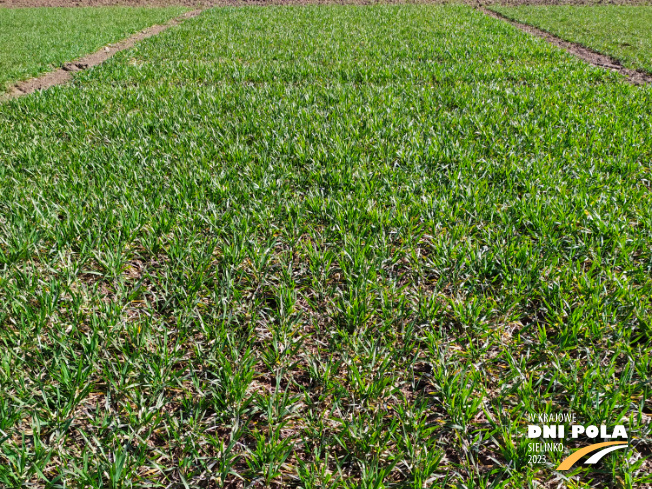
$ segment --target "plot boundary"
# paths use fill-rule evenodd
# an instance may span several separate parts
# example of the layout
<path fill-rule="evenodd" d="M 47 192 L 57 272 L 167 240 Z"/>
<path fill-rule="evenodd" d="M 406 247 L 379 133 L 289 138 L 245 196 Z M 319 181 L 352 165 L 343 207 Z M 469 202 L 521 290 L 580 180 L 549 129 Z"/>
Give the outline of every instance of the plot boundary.
<path fill-rule="evenodd" d="M 529 34 L 539 37 L 592 65 L 614 71 L 619 73 L 626 77 L 629 82 L 635 85 L 643 85 L 652 83 L 652 75 L 642 70 L 636 70 L 625 67 L 621 62 L 612 57 L 589 48 L 578 43 L 570 42 L 529 24 L 522 23 L 498 12 L 479 6 L 478 9 L 486 15 L 506 22 Z"/>
<path fill-rule="evenodd" d="M 169 28 L 180 24 L 186 20 L 198 16 L 203 9 L 197 9 L 185 13 L 168 21 L 164 24 L 150 26 L 116 43 L 107 45 L 92 53 L 70 62 L 65 63 L 60 68 L 43 74 L 37 77 L 15 83 L 6 93 L 0 95 L 0 102 L 20 97 L 58 85 L 65 84 L 72 80 L 72 74 L 102 64 L 119 52 L 131 48 L 138 42 L 161 33 Z"/>

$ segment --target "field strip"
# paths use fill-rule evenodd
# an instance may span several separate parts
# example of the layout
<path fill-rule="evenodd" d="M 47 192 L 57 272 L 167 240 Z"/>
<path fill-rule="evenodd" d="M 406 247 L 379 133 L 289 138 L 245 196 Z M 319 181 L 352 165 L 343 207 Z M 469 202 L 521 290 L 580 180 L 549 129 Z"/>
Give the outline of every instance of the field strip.
<path fill-rule="evenodd" d="M 213 8 L 74 77 L 69 84 L 0 105 L 0 487 L 108 486 L 151 487 L 403 488 L 485 486 L 557 488 L 572 479 L 585 489 L 650 486 L 652 335 L 651 84 L 635 86 L 616 73 L 589 65 L 546 42 L 462 4 L 378 4 L 363 6 Z M 555 469 L 572 453 L 607 438 L 629 441 L 595 467 L 580 462 L 565 473 Z M 140 30 L 181 15 L 181 9 L 57 59 L 55 68 Z M 543 438 L 544 422 L 567 426 L 552 439 Z M 572 439 L 572 425 L 585 429 Z"/>
<path fill-rule="evenodd" d="M 485 14 L 494 18 L 501 20 L 506 21 L 525 32 L 540 37 L 552 44 L 565 50 L 571 54 L 593 65 L 611 70 L 616 71 L 627 77 L 630 83 L 637 85 L 652 83 L 652 75 L 645 72 L 631 69 L 625 67 L 617 60 L 607 55 L 595 51 L 579 44 L 571 42 L 565 40 L 533 26 L 519 22 L 499 13 L 481 6 L 477 8 Z"/>
<path fill-rule="evenodd" d="M 69 82 L 72 78 L 72 73 L 84 70 L 103 63 L 120 51 L 131 48 L 138 42 L 161 33 L 169 28 L 180 24 L 187 19 L 195 17 L 201 13 L 203 9 L 197 9 L 183 14 L 171 20 L 164 24 L 151 26 L 116 43 L 102 47 L 97 51 L 71 62 L 66 63 L 60 68 L 37 77 L 22 81 L 17 83 L 4 94 L 0 94 L 0 101 L 7 100 L 30 94 L 38 90 L 42 90 Z"/>

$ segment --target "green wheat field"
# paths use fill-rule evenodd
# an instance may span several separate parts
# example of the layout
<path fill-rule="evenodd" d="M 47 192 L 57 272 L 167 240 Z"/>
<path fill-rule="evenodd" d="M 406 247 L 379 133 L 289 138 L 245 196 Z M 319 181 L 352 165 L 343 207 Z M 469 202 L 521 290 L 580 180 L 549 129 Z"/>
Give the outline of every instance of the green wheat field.
<path fill-rule="evenodd" d="M 0 104 L 0 487 L 95 488 L 589 488 L 641 488 L 651 484 L 652 252 L 652 86 L 631 86 L 621 76 L 587 64 L 507 24 L 461 4 L 213 8 L 75 77 L 73 83 Z M 574 412 L 585 424 L 625 424 L 631 445 L 604 458 L 600 465 L 558 472 L 554 469 L 578 444 L 531 464 L 526 433 L 530 414 Z"/>

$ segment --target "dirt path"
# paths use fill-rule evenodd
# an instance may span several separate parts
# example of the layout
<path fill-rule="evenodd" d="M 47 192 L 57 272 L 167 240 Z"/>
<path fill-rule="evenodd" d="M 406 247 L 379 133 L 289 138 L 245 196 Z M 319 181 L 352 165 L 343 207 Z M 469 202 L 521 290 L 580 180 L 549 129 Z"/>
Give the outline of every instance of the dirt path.
<path fill-rule="evenodd" d="M 106 46 L 95 52 L 76 60 L 65 64 L 60 68 L 37 77 L 17 83 L 5 93 L 0 95 L 0 102 L 32 93 L 38 90 L 42 90 L 69 82 L 72 78 L 72 73 L 84 70 L 103 63 L 118 52 L 132 47 L 140 41 L 158 34 L 190 18 L 195 17 L 200 14 L 202 10 L 198 9 L 183 14 L 162 25 L 155 25 L 147 28 L 117 43 Z"/>
<path fill-rule="evenodd" d="M 631 69 L 625 67 L 617 60 L 606 55 L 602 54 L 578 44 L 566 41 L 551 34 L 535 27 L 512 20 L 502 14 L 489 10 L 482 6 L 477 6 L 478 10 L 489 16 L 505 21 L 526 32 L 544 39 L 550 43 L 563 49 L 575 56 L 593 65 L 619 72 L 626 77 L 630 83 L 637 85 L 652 83 L 652 75 L 645 72 Z"/>

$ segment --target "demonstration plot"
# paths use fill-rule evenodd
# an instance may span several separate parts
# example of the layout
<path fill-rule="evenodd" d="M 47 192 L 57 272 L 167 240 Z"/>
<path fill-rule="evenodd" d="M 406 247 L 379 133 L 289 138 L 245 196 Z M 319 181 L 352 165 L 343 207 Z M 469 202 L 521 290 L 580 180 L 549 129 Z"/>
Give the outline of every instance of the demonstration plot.
<path fill-rule="evenodd" d="M 640 5 L 635 6 L 616 5 L 581 6 L 559 5 L 543 6 L 537 5 L 515 7 L 499 6 L 492 6 L 491 9 L 504 15 L 511 19 L 537 27 L 568 41 L 577 43 L 613 57 L 629 68 L 640 69 L 652 73 L 652 6 Z"/>
<path fill-rule="evenodd" d="M 179 7 L 156 8 L 101 7 L 103 8 L 42 8 L 0 9 L 0 92 L 6 89 L 9 83 L 29 78 L 59 67 L 64 63 L 94 51 L 107 44 L 116 42 L 131 34 L 154 24 L 163 23 L 187 10 Z"/>
<path fill-rule="evenodd" d="M 80 486 L 299 487 L 486 487 L 497 481 L 507 487 L 564 487 L 572 476 L 578 488 L 650 484 L 649 449 L 651 317 L 652 209 L 649 204 L 652 114 L 648 107 L 652 88 L 630 86 L 619 75 L 588 65 L 538 39 L 465 6 L 379 5 L 215 9 L 118 54 L 102 66 L 79 74 L 72 83 L 0 105 L 0 431 L 0 484 L 67 480 Z M 532 454 L 527 425 L 543 413 L 544 425 L 571 413 L 589 436 L 605 423 L 611 435 L 627 434 L 628 447 L 611 452 L 595 466 L 576 464 L 562 474 L 554 470 L 583 444 L 566 438 L 561 450 Z"/>

